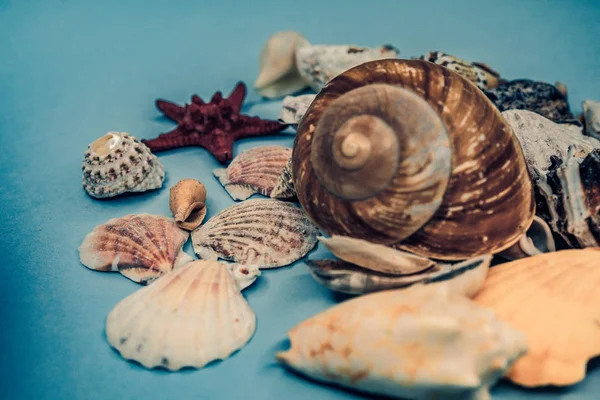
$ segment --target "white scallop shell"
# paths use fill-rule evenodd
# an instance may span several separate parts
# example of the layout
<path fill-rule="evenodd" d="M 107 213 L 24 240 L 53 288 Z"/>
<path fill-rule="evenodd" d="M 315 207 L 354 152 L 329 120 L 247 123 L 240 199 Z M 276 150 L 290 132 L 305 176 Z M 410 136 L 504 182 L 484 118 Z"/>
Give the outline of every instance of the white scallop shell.
<path fill-rule="evenodd" d="M 183 252 L 182 248 L 189 236 L 188 232 L 179 228 L 173 219 L 157 215 L 143 214 L 133 214 L 120 218 L 114 218 L 103 224 L 96 226 L 84 239 L 79 248 L 79 255 L 81 263 L 90 269 L 102 271 L 118 271 L 123 275 L 134 281 L 146 284 L 169 272 L 173 269 L 192 260 L 192 257 Z"/>
<path fill-rule="evenodd" d="M 302 209 L 291 203 L 269 199 L 258 199 L 245 201 L 223 210 L 197 229 L 191 233 L 195 253 L 202 259 L 215 259 L 220 258 L 248 265 L 253 265 L 263 268 L 270 268 L 282 266 L 295 262 L 309 252 L 316 244 L 317 229 L 308 218 Z"/>
<path fill-rule="evenodd" d="M 113 197 L 128 192 L 142 192 L 162 187 L 165 175 L 163 166 L 158 159 L 147 146 L 125 132 L 110 132 L 90 144 L 85 152 L 85 156 L 82 167 L 83 173 L 83 187 L 90 196 L 97 198 L 104 198 Z"/>
<path fill-rule="evenodd" d="M 245 345 L 251 339 L 256 327 L 256 316 L 240 292 L 236 282 L 224 263 L 212 261 L 196 261 L 171 272 L 152 284 L 136 292 L 118 303 L 108 316 L 106 323 L 106 336 L 109 342 L 124 358 L 137 361 L 147 368 L 162 367 L 175 371 L 185 367 L 201 368 L 211 361 L 225 359 Z"/>
<path fill-rule="evenodd" d="M 596 139 L 600 139 L 600 102 L 589 100 L 585 100 L 582 105 L 583 111 L 584 121 L 585 119 L 586 134 Z"/>

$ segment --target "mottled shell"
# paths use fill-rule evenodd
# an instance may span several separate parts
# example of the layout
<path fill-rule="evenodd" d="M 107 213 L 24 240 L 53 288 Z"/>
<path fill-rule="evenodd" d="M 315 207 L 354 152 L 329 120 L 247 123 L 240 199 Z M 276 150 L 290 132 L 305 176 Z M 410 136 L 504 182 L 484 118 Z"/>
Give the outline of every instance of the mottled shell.
<path fill-rule="evenodd" d="M 310 94 L 295 96 L 286 96 L 283 100 L 278 120 L 283 123 L 288 124 L 297 129 L 297 127 L 312 102 L 315 99 L 316 95 Z"/>
<path fill-rule="evenodd" d="M 456 72 L 476 85 L 482 90 L 491 89 L 497 87 L 500 82 L 500 77 L 499 73 L 495 71 L 485 64 L 476 62 L 470 63 L 459 58 L 439 51 L 432 51 L 419 58 L 422 60 L 428 61 L 442 66 Z"/>
<path fill-rule="evenodd" d="M 147 368 L 160 367 L 175 371 L 185 367 L 202 368 L 211 361 L 225 359 L 245 345 L 251 339 L 256 327 L 256 316 L 240 292 L 238 285 L 224 263 L 212 261 L 198 261 L 188 264 L 166 275 L 154 283 L 136 292 L 118 303 L 108 316 L 106 322 L 106 336 L 109 343 L 126 359 L 135 360 Z"/>
<path fill-rule="evenodd" d="M 286 164 L 271 193 L 270 197 L 280 199 L 296 199 L 296 191 L 293 184 L 292 171 L 292 166 L 291 164 L 292 160 L 291 155 Z"/>
<path fill-rule="evenodd" d="M 169 272 L 173 269 L 192 260 L 192 257 L 183 252 L 182 248 L 189 236 L 187 232 L 180 229 L 172 219 L 156 215 L 144 214 L 137 215 L 132 214 L 121 218 L 115 218 L 94 228 L 84 239 L 78 250 L 81 263 L 91 269 L 101 271 L 118 271 L 123 275 L 136 282 L 146 284 Z"/>
<path fill-rule="evenodd" d="M 110 132 L 90 144 L 85 152 L 85 156 L 82 167 L 83 173 L 83 187 L 90 196 L 97 198 L 105 198 L 114 197 L 129 192 L 144 192 L 162 187 L 165 175 L 163 167 L 156 156 L 151 153 L 147 146 L 140 142 L 135 137 L 123 132 Z"/>
<path fill-rule="evenodd" d="M 585 125 L 586 134 L 597 139 L 600 139 L 600 102 L 589 100 L 585 100 L 582 104 L 583 114 Z"/>
<path fill-rule="evenodd" d="M 291 156 L 292 149 L 279 146 L 262 146 L 241 152 L 231 163 L 227 168 L 216 169 L 212 172 L 219 180 L 226 190 L 234 200 L 245 200 L 253 194 L 258 193 L 266 196 L 270 196 Z"/>
<path fill-rule="evenodd" d="M 191 179 L 185 179 L 180 181 L 170 189 L 170 199 L 169 203 L 170 209 L 178 226 L 182 228 L 190 231 L 199 226 L 204 219 L 207 213 L 206 202 L 206 190 L 203 184 L 198 181 Z"/>
<path fill-rule="evenodd" d="M 363 64 L 335 78 L 318 94 L 298 128 L 293 153 L 293 177 L 299 200 L 308 215 L 325 233 L 359 238 L 382 244 L 392 244 L 417 254 L 440 259 L 459 260 L 502 251 L 518 241 L 532 222 L 535 207 L 532 188 L 521 149 L 509 126 L 494 106 L 473 84 L 452 71 L 428 62 L 413 60 L 382 60 Z M 361 167 L 354 168 L 340 156 L 345 150 L 362 155 L 353 147 L 345 146 L 349 131 L 369 140 L 372 151 Z M 379 120 L 377 130 L 368 124 L 360 125 L 366 113 L 370 119 Z M 335 165 L 336 157 L 343 159 Z"/>
<path fill-rule="evenodd" d="M 463 296 L 449 294 L 445 286 L 418 286 L 407 289 L 386 291 L 367 295 L 343 302 L 299 324 L 289 332 L 291 347 L 289 351 L 277 354 L 277 359 L 287 366 L 312 379 L 387 397 L 410 399 L 489 399 L 489 389 L 527 348 L 523 334 L 495 318 L 493 313 Z"/>
<path fill-rule="evenodd" d="M 192 233 L 192 239 L 195 253 L 202 259 L 215 259 L 220 258 L 248 265 L 253 265 L 263 268 L 271 268 L 287 265 L 296 261 L 308 253 L 316 244 L 317 229 L 306 216 L 302 209 L 293 204 L 276 200 L 248 200 L 230 207 L 220 212 Z"/>
<path fill-rule="evenodd" d="M 572 385 L 584 379 L 588 360 L 600 354 L 600 338 L 598 324 L 600 320 L 600 289 L 600 251 L 591 249 L 560 251 L 536 256 L 499 265 L 491 269 L 482 289 L 474 299 L 481 306 L 492 308 L 499 318 L 525 334 L 529 345 L 528 352 L 514 364 L 507 376 L 513 383 L 529 387 L 552 385 Z"/>

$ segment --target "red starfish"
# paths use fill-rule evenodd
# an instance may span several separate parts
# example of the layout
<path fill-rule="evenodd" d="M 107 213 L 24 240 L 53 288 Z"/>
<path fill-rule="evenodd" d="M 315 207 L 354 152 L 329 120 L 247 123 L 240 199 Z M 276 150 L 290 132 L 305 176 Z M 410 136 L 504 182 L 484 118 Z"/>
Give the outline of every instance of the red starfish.
<path fill-rule="evenodd" d="M 154 153 L 175 148 L 191 146 L 200 146 L 206 149 L 220 162 L 224 164 L 232 158 L 234 141 L 241 138 L 268 135 L 282 131 L 288 126 L 276 121 L 266 120 L 241 114 L 242 103 L 246 94 L 246 86 L 240 81 L 228 98 L 223 98 L 222 92 L 216 92 L 208 104 L 199 97 L 193 94 L 191 104 L 182 106 L 160 99 L 156 101 L 157 108 L 167 117 L 178 123 L 177 127 L 170 132 L 161 134 L 156 138 L 149 140 L 142 140 Z"/>

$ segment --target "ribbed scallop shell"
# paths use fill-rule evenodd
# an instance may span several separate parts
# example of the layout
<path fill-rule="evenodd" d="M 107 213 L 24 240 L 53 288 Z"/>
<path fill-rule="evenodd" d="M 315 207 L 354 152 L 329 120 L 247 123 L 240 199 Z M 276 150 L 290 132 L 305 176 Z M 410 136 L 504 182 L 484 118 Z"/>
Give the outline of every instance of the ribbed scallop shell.
<path fill-rule="evenodd" d="M 90 196 L 98 198 L 114 197 L 127 192 L 142 192 L 162 187 L 165 175 L 163 167 L 157 157 L 151 153 L 147 146 L 140 142 L 135 137 L 123 132 L 109 132 L 104 136 L 90 144 L 85 152 L 85 156 L 82 167 L 83 173 L 83 187 Z"/>
<path fill-rule="evenodd" d="M 310 221 L 302 209 L 293 204 L 276 200 L 257 199 L 243 202 L 230 207 L 220 212 L 192 233 L 192 239 L 195 253 L 202 259 L 215 259 L 220 258 L 237 262 L 242 264 L 259 266 L 261 268 L 270 268 L 282 266 L 295 262 L 309 252 L 316 244 L 317 229 Z"/>
<path fill-rule="evenodd" d="M 482 289 L 474 299 L 479 305 L 493 309 L 499 318 L 525 334 L 529 345 L 529 351 L 514 364 L 506 376 L 516 384 L 530 387 L 552 385 L 572 385 L 584 379 L 588 360 L 600 354 L 600 331 L 598 326 L 600 319 L 600 251 L 592 249 L 579 250 L 567 250 L 539 255 L 499 265 L 491 269 Z"/>
<path fill-rule="evenodd" d="M 81 263 L 90 269 L 102 271 L 118 271 L 123 275 L 134 281 L 146 284 L 169 272 L 173 269 L 192 260 L 182 249 L 189 236 L 188 232 L 180 229 L 172 219 L 161 216 L 146 214 L 133 214 L 120 218 L 112 219 L 105 223 L 97 226 L 85 237 L 79 248 L 79 255 Z"/>
<path fill-rule="evenodd" d="M 523 335 L 495 317 L 493 313 L 463 296 L 449 294 L 444 286 L 417 286 L 403 290 L 391 290 L 367 295 L 343 302 L 299 324 L 289 332 L 291 349 L 276 355 L 279 361 L 300 373 L 316 380 L 387 397 L 410 399 L 463 399 L 481 400 L 490 398 L 489 389 L 527 348 Z"/>
<path fill-rule="evenodd" d="M 231 163 L 227 168 L 215 169 L 213 172 L 230 195 L 235 200 L 244 200 L 257 192 L 268 197 L 276 185 L 288 161 L 291 157 L 292 149 L 279 146 L 263 146 L 244 151 L 239 154 Z"/>
<path fill-rule="evenodd" d="M 188 264 L 166 275 L 154 283 L 134 293 L 117 304 L 106 319 L 106 336 L 109 342 L 124 358 L 137 361 L 147 368 L 163 367 L 173 371 L 186 367 L 201 368 L 211 361 L 225 359 L 248 342 L 254 333 L 256 326 L 256 316 L 240 292 L 237 284 L 225 264 L 213 261 L 197 261 Z"/>

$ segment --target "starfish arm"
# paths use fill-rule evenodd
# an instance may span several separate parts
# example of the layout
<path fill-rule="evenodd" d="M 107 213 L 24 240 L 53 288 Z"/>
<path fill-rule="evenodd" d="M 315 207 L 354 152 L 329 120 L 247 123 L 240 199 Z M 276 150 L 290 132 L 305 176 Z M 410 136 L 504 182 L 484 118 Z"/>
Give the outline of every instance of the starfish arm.
<path fill-rule="evenodd" d="M 176 122 L 179 122 L 183 117 L 185 113 L 185 107 L 182 107 L 174 103 L 159 99 L 156 102 L 156 107 L 167 117 Z"/>
<path fill-rule="evenodd" d="M 158 152 L 168 150 L 175 148 L 184 146 L 182 139 L 188 137 L 182 133 L 179 129 L 180 128 L 176 128 L 171 131 L 166 133 L 161 134 L 157 137 L 152 139 L 142 139 L 141 142 L 145 144 L 153 152 Z"/>
<path fill-rule="evenodd" d="M 193 95 L 191 99 L 192 101 L 192 103 L 199 105 L 205 105 L 205 102 L 197 95 Z"/>
<path fill-rule="evenodd" d="M 246 95 L 246 85 L 242 82 L 238 82 L 232 93 L 230 95 L 227 100 L 228 100 L 232 108 L 234 113 L 238 114 L 241 110 L 244 99 Z"/>
<path fill-rule="evenodd" d="M 204 135 L 200 137 L 201 141 L 201 146 L 205 148 L 222 164 L 224 164 L 231 160 L 233 156 L 233 145 L 235 138 L 230 134 L 221 130 L 217 130 L 211 135 Z"/>
<path fill-rule="evenodd" d="M 231 131 L 231 135 L 236 138 L 241 138 L 259 136 L 263 136 L 277 133 L 282 131 L 287 128 L 288 124 L 283 124 L 277 121 L 267 120 L 262 120 L 258 118 L 243 117 L 235 126 Z"/>

